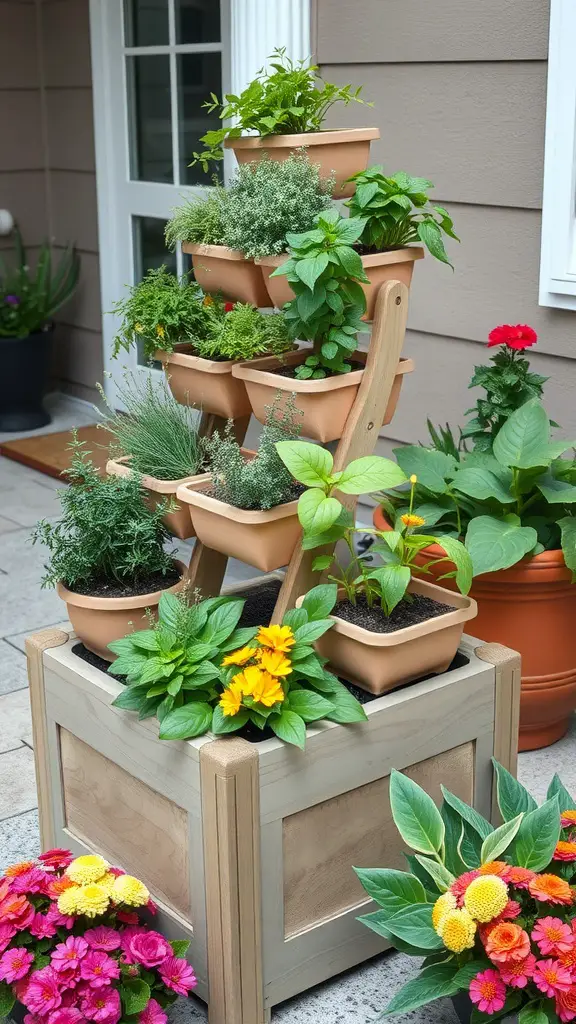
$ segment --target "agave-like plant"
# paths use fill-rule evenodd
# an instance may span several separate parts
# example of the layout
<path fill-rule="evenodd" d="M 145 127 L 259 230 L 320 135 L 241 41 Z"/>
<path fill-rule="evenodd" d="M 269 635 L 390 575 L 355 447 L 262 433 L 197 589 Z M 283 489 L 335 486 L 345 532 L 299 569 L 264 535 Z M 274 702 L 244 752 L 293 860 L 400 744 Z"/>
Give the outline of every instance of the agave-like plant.
<path fill-rule="evenodd" d="M 80 259 L 73 244 L 66 246 L 61 252 L 58 260 L 54 261 L 49 241 L 42 243 L 34 269 L 30 266 L 19 228 L 14 227 L 14 248 L 15 258 L 11 266 L 0 259 L 0 336 L 23 338 L 40 330 L 48 324 L 59 308 L 71 298 L 78 284 L 80 268 Z"/>

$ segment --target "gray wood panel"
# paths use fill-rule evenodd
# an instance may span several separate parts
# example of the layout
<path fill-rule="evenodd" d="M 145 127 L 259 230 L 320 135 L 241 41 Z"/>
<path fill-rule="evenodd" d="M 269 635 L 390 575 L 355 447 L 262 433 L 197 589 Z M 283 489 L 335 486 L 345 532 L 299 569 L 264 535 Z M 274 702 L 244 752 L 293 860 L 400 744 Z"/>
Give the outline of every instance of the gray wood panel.
<path fill-rule="evenodd" d="M 52 4 L 44 1 L 42 7 L 41 29 L 42 37 L 45 83 L 46 87 L 92 87 L 91 72 L 89 14 L 89 0 L 58 0 Z"/>
<path fill-rule="evenodd" d="M 69 303 L 59 312 L 58 320 L 92 331 L 100 332 L 102 328 L 102 312 L 100 304 L 100 291 L 99 260 L 97 254 L 80 251 L 81 261 L 81 271 L 79 287 Z M 118 291 L 122 293 L 122 286 Z"/>
<path fill-rule="evenodd" d="M 0 123 L 2 127 L 2 137 L 0 147 L 0 171 L 40 170 L 45 167 L 45 158 L 42 137 L 41 90 L 0 90 Z"/>
<path fill-rule="evenodd" d="M 52 369 L 53 375 L 64 382 L 90 389 L 90 401 L 98 397 L 95 387 L 96 382 L 103 383 L 103 362 L 102 337 L 100 333 L 86 330 L 66 323 L 58 323 L 56 327 L 56 342 Z"/>
<path fill-rule="evenodd" d="M 89 252 L 98 252 L 98 242 L 96 179 L 95 173 L 74 171 L 52 170 L 49 176 L 49 181 L 52 227 L 55 244 L 60 245 L 73 241 L 79 249 Z"/>
<path fill-rule="evenodd" d="M 10 3 L 0 0 L 0 88 L 18 88 L 29 89 L 39 87 L 40 81 L 37 50 L 34 41 L 36 29 L 36 10 L 34 6 Z"/>
<path fill-rule="evenodd" d="M 46 187 L 45 172 L 41 170 L 0 172 L 0 205 L 10 211 L 19 225 L 26 246 L 35 246 L 41 243 L 49 234 L 46 206 Z M 4 236 L 1 240 L 9 248 L 12 244 L 12 238 Z"/>
<path fill-rule="evenodd" d="M 93 121 L 92 92 L 91 88 L 51 88 L 46 90 L 47 130 L 51 167 L 66 170 L 95 171 L 95 164 Z"/>
<path fill-rule="evenodd" d="M 540 208 L 542 190 L 546 89 L 546 62 L 526 62 L 336 65 L 322 68 L 327 79 L 338 84 L 362 84 L 365 98 L 374 102 L 373 109 L 358 105 L 333 107 L 327 122 L 331 127 L 377 124 L 382 138 L 371 145 L 371 163 L 382 163 L 390 173 L 399 169 L 430 178 L 435 184 L 435 195 L 439 201 L 531 208 Z"/>
<path fill-rule="evenodd" d="M 547 59 L 549 0 L 435 0 L 429 3 L 418 0 L 315 0 L 316 56 L 321 64 L 485 60 L 514 60 Z"/>

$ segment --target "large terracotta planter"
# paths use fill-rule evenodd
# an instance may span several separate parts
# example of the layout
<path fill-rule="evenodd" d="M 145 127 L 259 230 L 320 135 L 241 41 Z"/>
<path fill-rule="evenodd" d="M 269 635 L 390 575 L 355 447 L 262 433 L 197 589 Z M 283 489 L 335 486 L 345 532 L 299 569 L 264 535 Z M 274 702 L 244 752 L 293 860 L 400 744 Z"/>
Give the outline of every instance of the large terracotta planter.
<path fill-rule="evenodd" d="M 347 198 L 354 194 L 356 184 L 345 180 L 368 167 L 370 152 L 370 142 L 380 137 L 379 128 L 356 128 L 283 135 L 251 136 L 225 139 L 224 146 L 233 150 L 239 163 L 245 163 L 261 159 L 265 153 L 272 160 L 285 161 L 291 153 L 302 147 L 306 147 L 308 158 L 312 164 L 319 164 L 321 177 L 335 177 L 333 196 L 337 198 Z"/>
<path fill-rule="evenodd" d="M 176 537 L 180 539 L 185 539 L 195 536 L 187 508 L 180 505 L 176 501 L 176 492 L 179 484 L 191 482 L 199 478 L 200 474 L 194 475 L 174 480 L 162 480 L 149 475 L 142 475 L 141 480 L 142 487 L 147 493 L 147 500 L 151 507 L 155 508 L 159 502 L 169 499 L 178 506 L 177 511 L 165 513 L 163 521 L 169 531 Z M 129 477 L 132 471 L 130 467 L 130 456 L 125 456 L 114 460 L 109 460 L 106 465 L 106 473 L 120 477 Z"/>
<path fill-rule="evenodd" d="M 477 609 L 475 600 L 458 593 L 448 593 L 442 588 L 421 580 L 413 579 L 408 588 L 410 593 L 419 594 L 452 606 L 454 611 L 390 633 L 374 633 L 333 615 L 334 626 L 315 642 L 321 656 L 328 658 L 334 672 L 370 692 L 379 695 L 399 686 L 431 674 L 445 672 L 454 658 L 463 633 L 464 622 L 475 617 Z M 305 598 L 303 594 L 296 602 L 298 607 Z M 339 589 L 339 598 L 344 597 L 344 589 Z"/>
<path fill-rule="evenodd" d="M 278 406 L 281 410 L 292 394 L 296 394 L 296 406 L 302 412 L 301 427 L 302 435 L 324 443 L 339 439 L 342 435 L 346 422 L 357 396 L 364 370 L 356 370 L 349 373 L 319 380 L 299 380 L 272 372 L 280 366 L 293 366 L 303 362 L 312 349 L 306 348 L 280 357 L 266 357 L 258 361 L 258 367 L 255 362 L 238 363 L 233 366 L 233 376 L 245 383 L 252 411 L 261 424 L 266 422 L 266 410 L 281 391 L 282 397 Z M 404 375 L 415 369 L 412 359 L 400 359 L 383 423 L 388 424 L 393 417 L 400 394 Z M 353 360 L 366 362 L 366 353 L 358 351 L 349 357 Z"/>
<path fill-rule="evenodd" d="M 243 381 L 232 376 L 233 361 L 218 361 L 205 359 L 193 354 L 192 346 L 178 345 L 173 353 L 157 351 L 156 357 L 162 362 L 170 389 L 175 399 L 181 404 L 198 406 L 202 411 L 226 418 L 238 418 L 250 415 L 250 403 Z"/>
<path fill-rule="evenodd" d="M 242 251 L 231 249 L 225 246 L 188 243 L 182 243 L 182 251 L 191 255 L 195 279 L 205 292 L 222 293 L 226 298 L 260 307 L 269 305 L 268 295 L 262 279 L 261 272 L 252 259 L 247 259 Z"/>
<path fill-rule="evenodd" d="M 471 592 L 478 605 L 478 614 L 474 624 L 474 635 L 486 641 L 500 643 L 518 651 L 522 658 L 522 684 L 519 749 L 523 751 L 545 747 L 559 740 L 567 731 L 572 713 L 576 707 L 576 648 L 574 644 L 574 631 L 576 620 L 576 586 L 571 583 L 571 573 L 566 567 L 561 549 L 544 552 L 522 561 L 509 569 L 475 576 Z M 444 554 L 438 545 L 432 545 L 420 553 L 419 560 L 422 564 Z M 373 521 L 378 529 L 390 529 L 381 509 L 376 508 Z M 445 561 L 436 571 L 432 565 L 431 571 L 435 578 L 454 567 Z M 452 579 L 441 581 L 440 586 L 452 589 L 455 585 Z"/>
<path fill-rule="evenodd" d="M 265 257 L 255 260 L 256 265 L 260 267 L 265 287 L 270 301 L 272 305 L 280 309 L 294 298 L 294 292 L 285 275 L 276 276 L 272 276 L 275 270 L 289 259 L 286 254 Z"/>
<path fill-rule="evenodd" d="M 207 474 L 195 483 L 181 485 L 177 492 L 178 500 L 188 505 L 191 519 L 199 541 L 209 548 L 238 559 L 265 572 L 279 569 L 290 561 L 301 532 L 297 514 L 297 500 L 263 511 L 249 511 L 240 509 L 216 499 L 205 492 L 211 488 L 212 474 Z"/>
<path fill-rule="evenodd" d="M 126 597 L 101 597 L 79 594 L 66 588 L 61 582 L 57 586 L 57 593 L 66 604 L 69 619 L 78 638 L 90 651 L 109 662 L 114 661 L 117 656 L 107 649 L 108 644 L 134 631 L 147 628 L 148 618 L 147 612 L 155 616 L 160 598 L 164 592 L 175 593 L 183 588 L 185 581 L 182 577 L 177 583 L 167 588 L 150 593 Z M 186 566 L 177 560 L 175 564 L 184 577 Z"/>

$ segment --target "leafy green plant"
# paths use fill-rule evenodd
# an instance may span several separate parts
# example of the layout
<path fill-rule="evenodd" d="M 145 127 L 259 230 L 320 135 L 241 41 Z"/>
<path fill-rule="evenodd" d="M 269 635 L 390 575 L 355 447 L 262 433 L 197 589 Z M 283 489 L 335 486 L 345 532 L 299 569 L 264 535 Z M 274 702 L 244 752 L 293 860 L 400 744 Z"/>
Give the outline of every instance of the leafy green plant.
<path fill-rule="evenodd" d="M 192 344 L 204 336 L 214 316 L 213 309 L 214 301 L 207 305 L 202 292 L 191 284 L 185 274 L 181 279 L 168 272 L 166 266 L 156 269 L 152 269 L 140 283 L 129 287 L 128 295 L 114 304 L 112 312 L 121 318 L 121 325 L 114 342 L 113 356 L 117 357 L 121 350 L 129 351 L 139 338 L 143 342 L 145 358 L 152 359 L 157 350 L 172 352 L 177 343 L 188 342 Z"/>
<path fill-rule="evenodd" d="M 100 583 L 114 581 L 135 583 L 155 573 L 165 574 L 174 570 L 173 556 L 164 550 L 164 543 L 170 537 L 162 522 L 163 515 L 172 508 L 162 501 L 153 511 L 143 502 L 139 476 L 133 475 L 127 478 L 101 477 L 85 448 L 74 433 L 70 447 L 72 458 L 68 474 L 70 486 L 59 491 L 63 517 L 57 522 L 39 521 L 32 535 L 33 543 L 43 542 L 49 550 L 49 558 L 42 586 L 54 586 L 60 581 L 72 590 L 80 585 L 87 589 Z"/>
<path fill-rule="evenodd" d="M 293 344 L 284 314 L 280 312 L 263 314 L 256 308 L 247 304 L 237 303 L 227 310 L 232 304 L 226 303 L 224 316 L 215 315 L 209 320 L 205 336 L 196 338 L 195 351 L 199 356 L 213 360 L 249 360 L 263 354 L 280 354 L 291 348 Z"/>
<path fill-rule="evenodd" d="M 180 243 L 189 243 L 215 245 L 228 244 L 224 242 L 224 219 L 223 208 L 227 198 L 227 191 L 215 181 L 214 187 L 200 195 L 186 196 L 184 204 L 173 209 L 172 215 L 165 228 L 165 238 L 168 249 L 174 251 Z"/>
<path fill-rule="evenodd" d="M 0 260 L 0 336 L 24 338 L 47 327 L 55 314 L 73 295 L 78 285 L 80 266 L 80 259 L 73 245 L 63 249 L 54 267 L 51 246 L 47 241 L 41 246 L 34 271 L 30 265 L 18 226 L 14 230 L 14 265 L 9 265 L 4 259 Z"/>
<path fill-rule="evenodd" d="M 216 431 L 206 442 L 206 451 L 212 474 L 212 490 L 216 499 L 241 509 L 266 510 L 295 499 L 298 492 L 291 474 L 285 467 L 277 451 L 276 445 L 278 441 L 297 437 L 301 426 L 296 421 L 295 401 L 293 396 L 284 405 L 282 412 L 278 411 L 278 398 L 267 410 L 267 421 L 262 430 L 256 455 L 250 459 L 244 458 L 240 445 L 235 436 L 233 421 L 228 421 L 223 435 Z"/>
<path fill-rule="evenodd" d="M 451 537 L 438 538 L 413 534 L 413 528 L 424 525 L 424 519 L 413 512 L 415 478 L 411 479 L 410 504 L 408 510 L 398 519 L 395 530 L 389 532 L 356 527 L 353 519 L 335 495 L 338 491 L 345 494 L 364 494 L 380 488 L 393 488 L 405 483 L 407 478 L 401 468 L 391 460 L 376 456 L 370 456 L 354 460 L 341 471 L 334 473 L 332 455 L 327 451 L 307 442 L 282 441 L 276 445 L 281 459 L 297 480 L 308 487 L 299 499 L 298 514 L 304 532 L 303 547 L 308 551 L 343 539 L 348 547 L 349 563 L 343 566 L 336 554 L 323 554 L 314 559 L 313 568 L 320 572 L 332 568 L 332 573 L 328 578 L 344 590 L 347 599 L 355 605 L 360 594 L 371 608 L 377 600 L 385 615 L 389 615 L 402 599 L 408 599 L 407 590 L 412 576 L 429 572 L 429 565 L 419 566 L 416 560 L 419 553 L 429 544 L 438 543 L 444 548 L 446 561 L 455 563 L 456 569 L 447 571 L 446 577 L 454 576 L 461 593 L 468 593 L 472 579 L 472 564 L 469 554 L 459 541 Z M 357 557 L 353 542 L 355 533 L 374 534 L 377 542 L 369 549 L 369 556 Z M 382 564 L 375 567 L 371 564 L 374 554 L 379 557 Z"/>
<path fill-rule="evenodd" d="M 346 202 L 352 216 L 364 220 L 364 228 L 359 242 L 370 251 L 382 251 L 404 247 L 420 240 L 433 256 L 442 262 L 452 265 L 445 251 L 442 233 L 459 242 L 453 230 L 453 223 L 448 213 L 443 207 L 432 205 L 425 191 L 434 186 L 427 179 L 411 177 L 403 171 L 387 178 L 383 173 L 383 168 L 378 165 L 356 174 L 350 180 L 356 183 L 355 194 Z"/>
<path fill-rule="evenodd" d="M 210 162 L 223 159 L 222 145 L 225 139 L 239 137 L 245 133 L 255 132 L 259 136 L 306 133 L 320 130 L 328 111 L 335 103 L 365 102 L 360 98 L 361 88 L 354 89 L 349 85 L 342 87 L 326 82 L 320 76 L 318 67 L 304 60 L 291 61 L 284 47 L 275 49 L 269 60 L 269 67 L 261 69 L 253 80 L 239 96 L 228 94 L 222 103 L 215 94 L 203 105 L 210 114 L 216 111 L 223 122 L 230 122 L 230 126 L 208 131 L 200 140 L 204 145 L 204 150 L 194 154 L 193 164 L 199 162 L 206 171 Z"/>
<path fill-rule="evenodd" d="M 311 644 L 333 625 L 329 616 L 336 599 L 336 588 L 330 585 L 313 588 L 306 596 L 301 608 L 287 612 L 281 625 L 238 628 L 245 600 L 223 596 L 188 605 L 185 598 L 165 593 L 160 599 L 158 622 L 151 629 L 133 633 L 109 646 L 119 657 L 107 670 L 113 674 L 127 676 L 128 687 L 113 701 L 115 706 L 138 713 L 141 719 L 156 715 L 161 723 L 160 739 L 190 739 L 211 730 L 216 735 L 232 734 L 250 723 L 262 731 L 268 726 L 280 739 L 304 748 L 307 723 L 325 718 L 341 723 L 354 723 L 367 718 L 360 704 L 325 666 L 327 660 L 318 655 Z"/>
<path fill-rule="evenodd" d="M 453 456 L 456 460 L 460 460 L 460 452 L 466 449 L 465 443 L 462 438 L 462 431 L 457 439 L 449 423 L 436 427 L 428 417 L 427 424 L 428 433 L 434 449 L 445 454 Z"/>
<path fill-rule="evenodd" d="M 318 214 L 330 207 L 333 180 L 320 178 L 318 165 L 310 163 L 304 150 L 298 150 L 283 161 L 272 160 L 265 155 L 260 161 L 240 165 L 227 191 L 223 217 L 225 244 L 232 248 L 242 250 L 248 258 L 257 258 L 283 254 L 287 249 L 286 234 L 304 231 L 312 227 Z"/>
<path fill-rule="evenodd" d="M 349 372 L 353 368 L 346 360 L 357 348 L 357 333 L 364 328 L 361 319 L 366 310 L 366 300 L 359 282 L 368 282 L 360 257 L 353 247 L 363 231 L 363 221 L 353 218 L 343 218 L 335 208 L 318 215 L 315 226 L 309 231 L 296 235 L 288 234 L 289 259 L 274 271 L 273 276 L 286 275 L 296 296 L 284 309 L 292 337 L 314 342 L 314 351 L 296 371 L 296 377 L 318 379 L 329 375 Z"/>
<path fill-rule="evenodd" d="M 130 467 L 138 473 L 150 475 L 161 480 L 175 480 L 200 473 L 205 457 L 203 443 L 199 433 L 200 419 L 198 409 L 175 402 L 165 378 L 155 383 L 150 376 L 132 375 L 125 376 L 123 385 L 117 385 L 117 394 L 126 412 L 118 413 L 109 404 L 102 388 L 98 385 L 101 396 L 107 407 L 107 412 L 101 426 L 113 436 L 113 445 L 117 450 L 116 454 L 130 456 Z"/>

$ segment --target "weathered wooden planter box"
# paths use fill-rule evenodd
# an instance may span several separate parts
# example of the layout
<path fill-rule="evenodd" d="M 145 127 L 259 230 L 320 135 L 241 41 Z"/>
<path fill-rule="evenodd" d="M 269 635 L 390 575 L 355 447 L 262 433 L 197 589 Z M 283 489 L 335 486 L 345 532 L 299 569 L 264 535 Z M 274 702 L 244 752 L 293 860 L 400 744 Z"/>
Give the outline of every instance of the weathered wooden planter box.
<path fill-rule="evenodd" d="M 489 817 L 493 812 L 491 755 L 515 772 L 520 678 L 520 657 L 505 648 L 465 638 L 460 652 L 468 662 L 441 675 L 377 698 L 366 705 L 368 721 L 355 727 L 325 723 L 309 729 L 305 753 L 273 739 L 255 745 L 241 739 L 204 738 L 187 742 L 158 741 L 156 720 L 143 721 L 110 705 L 122 685 L 72 653 L 76 640 L 52 629 L 27 640 L 43 846 L 67 845 L 76 852 L 97 851 L 144 879 L 161 905 L 160 921 L 169 936 L 192 935 L 190 955 L 199 979 L 198 995 L 208 1002 L 211 1024 L 265 1024 L 273 1005 L 382 951 L 386 943 L 356 921 L 357 914 L 373 910 L 351 866 L 402 865 L 401 843 L 391 821 L 387 781 L 391 768 L 403 769 L 439 799 L 441 782 Z"/>

